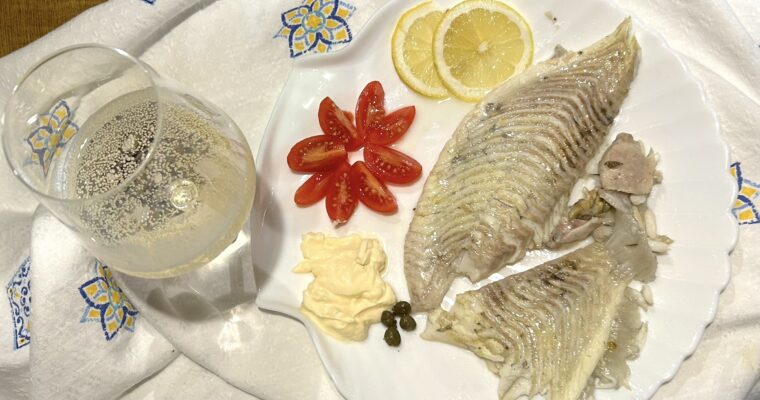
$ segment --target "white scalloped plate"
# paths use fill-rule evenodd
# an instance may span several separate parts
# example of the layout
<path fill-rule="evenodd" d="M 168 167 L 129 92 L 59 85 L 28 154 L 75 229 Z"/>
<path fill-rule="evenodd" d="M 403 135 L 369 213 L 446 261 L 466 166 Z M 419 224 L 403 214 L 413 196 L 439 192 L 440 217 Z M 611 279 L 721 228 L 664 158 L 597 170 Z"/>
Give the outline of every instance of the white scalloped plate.
<path fill-rule="evenodd" d="M 391 62 L 389 39 L 398 17 L 414 2 L 395 0 L 383 7 L 346 49 L 327 55 L 298 59 L 272 115 L 257 160 L 260 186 L 254 208 L 253 248 L 259 288 L 258 306 L 294 317 L 305 324 L 328 371 L 340 392 L 349 400 L 412 399 L 496 399 L 497 379 L 475 355 L 456 347 L 422 340 L 417 334 L 402 333 L 402 347 L 391 350 L 382 340 L 383 328 L 374 325 L 366 342 L 346 344 L 334 340 L 318 332 L 297 309 L 310 276 L 293 274 L 292 269 L 300 260 L 300 236 L 306 232 L 320 231 L 340 235 L 367 231 L 383 238 L 389 262 L 386 278 L 401 299 L 408 297 L 402 269 L 403 240 L 424 180 L 407 187 L 391 186 L 400 206 L 395 216 L 379 216 L 361 205 L 347 226 L 336 229 L 331 226 L 322 203 L 308 208 L 296 208 L 291 196 L 306 177 L 289 171 L 284 160 L 289 148 L 301 138 L 319 133 L 316 110 L 322 98 L 329 95 L 343 108 L 352 109 L 363 86 L 372 79 L 383 82 L 388 110 L 404 105 L 417 106 L 416 123 L 396 147 L 420 161 L 426 173 L 432 167 L 445 141 L 472 105 L 454 100 L 433 101 L 414 94 L 398 79 Z M 631 390 L 597 390 L 598 399 L 646 399 L 673 376 L 685 357 L 693 352 L 706 326 L 715 316 L 719 294 L 730 278 L 729 253 L 736 241 L 736 223 L 728 210 L 737 190 L 727 171 L 729 163 L 727 147 L 722 143 L 715 115 L 705 102 L 700 86 L 662 39 L 635 21 L 635 32 L 643 51 L 637 78 L 611 132 L 629 131 L 660 153 L 665 182 L 657 188 L 650 201 L 657 216 L 659 229 L 676 240 L 669 254 L 660 258 L 658 277 L 652 285 L 656 305 L 648 311 L 649 335 L 639 359 L 632 363 Z M 582 48 L 612 31 L 627 13 L 602 0 L 512 0 L 507 3 L 523 13 L 535 31 L 536 60 L 547 59 L 558 42 L 570 49 Z M 557 255 L 538 251 L 502 274 L 526 269 Z M 446 298 L 450 302 L 454 293 L 470 287 L 460 280 Z M 418 333 L 425 324 L 424 317 L 417 317 Z M 549 10 L 558 20 L 553 24 L 545 14 Z"/>

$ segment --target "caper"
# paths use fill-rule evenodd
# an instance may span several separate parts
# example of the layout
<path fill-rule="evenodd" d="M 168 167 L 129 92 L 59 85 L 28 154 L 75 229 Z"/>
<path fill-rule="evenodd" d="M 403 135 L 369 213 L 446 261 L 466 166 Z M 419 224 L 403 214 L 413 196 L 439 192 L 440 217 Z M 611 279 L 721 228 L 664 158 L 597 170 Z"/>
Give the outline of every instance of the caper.
<path fill-rule="evenodd" d="M 393 311 L 394 315 L 398 316 L 409 315 L 411 311 L 411 304 L 405 301 L 398 301 L 393 307 Z"/>
<path fill-rule="evenodd" d="M 397 326 L 396 325 L 396 321 L 394 316 L 392 312 L 387 310 L 382 312 L 381 317 L 381 323 L 385 326 L 389 328 Z"/>
<path fill-rule="evenodd" d="M 399 331 L 394 327 L 389 328 L 385 331 L 384 338 L 385 342 L 390 346 L 394 347 L 398 347 L 401 343 L 401 339 Z"/>
<path fill-rule="evenodd" d="M 399 324 L 401 328 L 407 331 L 412 331 L 416 329 L 416 322 L 412 316 L 408 315 L 404 315 L 400 318 L 400 322 Z"/>

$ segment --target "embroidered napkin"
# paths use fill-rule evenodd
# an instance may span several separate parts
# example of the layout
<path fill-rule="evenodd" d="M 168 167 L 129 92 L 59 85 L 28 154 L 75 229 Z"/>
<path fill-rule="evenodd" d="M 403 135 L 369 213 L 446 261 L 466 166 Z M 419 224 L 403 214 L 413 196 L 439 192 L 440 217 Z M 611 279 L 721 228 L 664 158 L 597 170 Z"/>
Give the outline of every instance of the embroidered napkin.
<path fill-rule="evenodd" d="M 0 212 L 0 218 L 3 222 L 3 227 L 0 231 L 0 283 L 8 302 L 0 299 L 0 321 L 5 321 L 3 329 L 0 329 L 0 346 L 4 347 L 0 352 L 0 386 L 9 398 L 26 398 L 29 390 L 29 372 L 28 368 L 30 339 L 29 322 L 31 311 L 30 297 L 31 293 L 29 270 L 29 248 L 32 219 L 30 215 L 5 211 Z"/>
<path fill-rule="evenodd" d="M 170 363 L 179 353 L 139 315 L 138 311 L 122 292 L 107 266 L 101 265 L 84 252 L 69 230 L 43 210 L 33 216 L 37 203 L 11 173 L 4 159 L 0 154 L 0 224 L 0 278 L 6 299 L 0 310 L 0 374 L 0 399 L 87 399 L 114 398 Z M 129 1 L 115 1 L 85 13 L 46 37 L 0 60 L 0 108 L 4 106 L 12 88 L 26 70 L 52 52 L 71 44 L 94 41 L 124 47 L 129 44 L 140 45 L 144 37 L 157 26 L 165 26 L 194 4 L 186 2 L 169 2 L 153 8 L 146 4 Z M 130 17 L 140 11 L 143 17 L 137 19 Z M 124 29 L 126 20 L 131 29 Z"/>
<path fill-rule="evenodd" d="M 671 2 L 648 0 L 618 0 L 618 4 L 664 35 L 674 49 L 684 55 L 690 68 L 705 86 L 708 98 L 718 113 L 725 138 L 732 149 L 736 162 L 731 168 L 741 192 L 733 209 L 741 226 L 739 245 L 732 255 L 734 279 L 722 297 L 718 315 L 694 355 L 685 362 L 673 381 L 659 390 L 656 399 L 732 399 L 745 397 L 760 373 L 760 317 L 754 311 L 760 303 L 759 248 L 748 244 L 760 242 L 760 98 L 758 94 L 758 43 L 757 28 L 758 3 L 752 0 Z M 288 59 L 338 48 L 342 43 L 309 42 L 309 38 L 292 35 L 294 21 L 288 18 L 289 10 L 329 6 L 334 1 L 288 0 L 277 2 L 253 2 L 241 0 L 218 0 L 191 4 L 177 0 L 156 0 L 153 6 L 138 0 L 113 0 L 82 15 L 49 36 L 0 61 L 0 105 L 4 104 L 8 91 L 31 62 L 66 44 L 94 41 L 128 46 L 161 73 L 174 78 L 224 109 L 244 131 L 255 153 L 269 114 L 288 73 Z M 134 332 L 122 329 L 113 340 L 137 335 L 149 322 L 184 356 L 125 395 L 128 399 L 159 398 L 205 398 L 209 392 L 216 398 L 242 398 L 249 397 L 234 386 L 265 399 L 339 399 L 318 361 L 304 329 L 292 320 L 259 311 L 249 304 L 228 309 L 214 301 L 213 291 L 199 290 L 200 309 L 212 305 L 205 317 L 192 320 L 165 303 L 175 295 L 157 286 L 151 290 L 115 273 L 111 278 L 121 286 L 138 313 Z M 35 203 L 0 165 L 0 220 L 6 227 L 16 213 L 29 219 Z M 338 1 L 339 16 L 352 34 L 342 42 L 350 42 L 383 0 Z M 29 243 L 14 236 L 0 243 L 11 243 L 13 250 L 0 249 L 0 277 L 9 281 L 23 260 Z M 35 348 L 35 333 L 30 344 L 16 351 L 0 343 L 0 373 L 23 365 L 24 354 Z M 22 396 L 31 389 L 22 372 L 9 378 L 0 375 L 0 385 Z M 245 252 L 239 247 L 229 250 L 242 267 L 245 262 Z M 76 328 L 97 328 L 95 321 L 77 322 Z M 43 353 L 36 359 L 33 350 L 31 370 L 44 361 Z M 0 308 L 0 327 L 12 324 Z M 158 364 L 163 358 L 145 357 L 148 362 Z M 199 382 L 204 382 L 203 390 L 189 390 Z M 9 327 L 0 337 L 11 336 Z M 84 282 L 68 282 L 77 288 Z M 33 280 L 47 278 L 32 274 Z"/>
<path fill-rule="evenodd" d="M 35 295 L 30 341 L 30 399 L 99 399 L 116 397 L 146 377 L 162 369 L 178 355 L 170 343 L 154 330 L 149 322 L 142 319 L 136 308 L 124 294 L 109 268 L 91 257 L 78 243 L 73 233 L 44 209 L 39 209 L 34 218 L 32 229 L 31 262 L 24 266 L 34 284 Z"/>
<path fill-rule="evenodd" d="M 309 398 L 317 387 L 329 394 L 334 392 L 303 329 L 297 322 L 259 311 L 251 302 L 254 291 L 248 234 L 244 232 L 225 253 L 223 261 L 174 279 L 151 281 L 136 279 L 110 272 L 107 280 L 122 288 L 131 310 L 138 310 L 134 331 L 122 328 L 118 335 L 128 338 L 138 333 L 144 324 L 161 326 L 161 334 L 187 356 L 232 383 L 264 398 L 278 398 L 283 385 L 270 385 L 278 380 L 284 384 L 295 381 L 301 384 L 293 391 L 298 398 Z M 148 33 L 142 26 L 130 27 L 129 34 L 108 36 L 105 43 L 128 49 L 145 60 L 164 75 L 174 78 L 219 105 L 237 121 L 252 143 L 258 143 L 260 134 L 270 112 L 258 102 L 271 106 L 279 93 L 266 91 L 266 96 L 253 97 L 261 81 L 255 80 L 244 84 L 245 92 L 221 91 L 217 89 L 239 86 L 239 72 L 270 55 L 269 65 L 257 65 L 262 77 L 276 70 L 279 74 L 278 84 L 284 80 L 288 71 L 274 66 L 290 63 L 288 54 L 269 53 L 270 34 L 255 41 L 258 19 L 271 7 L 252 7 L 244 3 L 202 1 L 188 7 L 187 2 L 162 0 L 165 9 L 174 9 L 176 16 L 169 13 L 148 14 L 155 24 Z M 204 10 L 191 18 L 228 19 L 235 15 L 247 15 L 246 24 L 207 26 L 200 30 L 184 30 L 178 21 L 192 16 L 192 11 Z M 9 62 L 0 66 L 9 70 L 5 77 L 21 76 L 33 61 L 54 50 L 40 49 L 38 57 L 29 54 L 28 47 L 6 58 Z M 110 2 L 80 17 L 85 25 L 103 18 L 102 30 L 110 31 L 111 14 L 124 15 L 127 10 L 111 8 L 124 6 Z M 199 58 L 198 49 L 206 49 L 204 57 L 209 61 L 229 59 L 229 54 L 241 53 L 247 56 L 220 66 L 205 64 L 202 70 L 176 68 L 189 65 L 185 60 Z M 64 291 L 77 280 L 52 279 L 52 275 L 35 274 L 35 280 L 51 280 L 44 293 L 56 287 Z M 94 392 L 99 396 L 111 397 L 125 388 L 120 380 L 104 385 L 110 392 Z M 148 377 L 152 370 L 133 368 L 123 381 L 132 382 L 134 376 Z M 132 355 L 146 364 L 163 361 L 154 354 L 138 353 Z M 29 368 L 36 373 L 38 365 L 47 358 L 40 347 L 39 357 L 32 357 Z M 146 45 L 154 35 L 174 38 L 155 47 Z M 62 357 L 79 349 L 61 341 L 58 352 Z M 44 398 L 45 393 L 36 388 L 38 380 L 32 379 L 32 398 Z M 88 370 L 102 368 L 102 364 L 95 358 L 86 362 Z M 131 12 L 139 12 L 144 3 L 127 4 Z M 219 37 L 236 38 L 218 47 Z M 271 13 L 272 22 L 280 21 L 279 13 Z M 63 314 L 64 322 L 69 328 L 70 316 Z M 218 73 L 201 80 L 211 69 Z M 38 219 L 37 224 L 47 224 L 55 221 Z M 19 186 L 9 175 L 7 182 Z M 72 28 L 75 37 L 83 32 Z M 60 271 L 72 271 L 62 264 Z M 31 319 L 36 321 L 38 314 L 32 312 Z M 76 374 L 73 380 L 82 379 L 82 374 Z M 71 22 L 61 30 L 70 30 Z M 56 384 L 52 388 L 59 388 L 66 385 Z M 255 360 L 268 359 L 263 364 Z"/>

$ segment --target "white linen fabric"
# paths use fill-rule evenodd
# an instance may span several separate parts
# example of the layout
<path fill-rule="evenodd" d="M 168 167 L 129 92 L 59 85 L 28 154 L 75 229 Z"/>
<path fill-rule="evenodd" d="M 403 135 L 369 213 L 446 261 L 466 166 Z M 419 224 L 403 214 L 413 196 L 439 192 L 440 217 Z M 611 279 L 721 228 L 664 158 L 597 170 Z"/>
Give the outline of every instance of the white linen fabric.
<path fill-rule="evenodd" d="M 36 294 L 32 320 L 29 368 L 30 384 L 28 388 L 31 399 L 113 398 L 168 365 L 178 354 L 170 343 L 154 330 L 149 322 L 141 319 L 137 311 L 121 293 L 114 280 L 110 279 L 107 268 L 99 264 L 77 243 L 73 233 L 46 210 L 39 207 L 32 224 L 31 279 Z M 119 313 L 123 313 L 127 319 L 120 327 Z"/>
<path fill-rule="evenodd" d="M 0 162 L 0 278 L 10 301 L 0 301 L 0 398 L 17 399 L 108 398 L 143 399 L 204 399 L 339 399 L 312 346 L 304 328 L 289 318 L 260 311 L 250 301 L 254 293 L 247 233 L 243 233 L 217 264 L 169 281 L 147 281 L 107 272 L 77 244 L 70 233 L 45 210 L 36 211 L 37 202 Z M 654 399 L 738 399 L 750 396 L 760 373 L 760 250 L 755 244 L 760 241 L 760 192 L 751 192 L 760 180 L 760 51 L 760 3 L 754 0 L 695 0 L 689 1 L 617 0 L 618 4 L 666 39 L 704 86 L 708 100 L 716 110 L 735 163 L 732 167 L 745 196 L 738 198 L 735 210 L 740 226 L 740 240 L 732 256 L 733 279 L 721 297 L 718 315 L 706 332 L 695 354 L 685 362 L 674 379 L 659 390 Z M 281 33 L 283 12 L 312 0 L 253 1 L 239 0 L 112 0 L 86 12 L 31 45 L 0 59 L 0 107 L 4 106 L 12 88 L 28 68 L 52 52 L 71 44 L 95 42 L 127 49 L 161 72 L 222 108 L 243 129 L 255 155 L 269 115 L 288 74 L 295 47 Z M 137 313 L 108 339 L 110 327 L 101 325 L 96 313 L 127 306 L 122 302 L 86 302 L 88 281 L 107 292 L 121 294 Z M 384 0 L 341 0 L 352 35 L 361 34 L 361 28 Z"/>

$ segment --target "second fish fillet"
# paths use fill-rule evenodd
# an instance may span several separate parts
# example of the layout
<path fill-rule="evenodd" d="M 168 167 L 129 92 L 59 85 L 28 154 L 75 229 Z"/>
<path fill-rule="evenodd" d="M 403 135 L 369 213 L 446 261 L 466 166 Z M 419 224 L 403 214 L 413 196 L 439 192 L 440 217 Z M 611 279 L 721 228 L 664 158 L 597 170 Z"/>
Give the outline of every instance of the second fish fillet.
<path fill-rule="evenodd" d="M 627 196 L 613 193 L 604 193 L 605 198 L 613 198 L 617 207 L 613 236 L 605 243 L 594 243 L 521 273 L 515 274 L 472 291 L 459 294 L 451 310 L 438 309 L 430 314 L 423 338 L 452 344 L 466 348 L 486 360 L 488 367 L 500 377 L 499 400 L 514 400 L 546 395 L 552 400 L 574 400 L 590 398 L 599 377 L 610 378 L 619 385 L 626 385 L 630 372 L 626 360 L 636 357 L 647 328 L 641 322 L 638 306 L 626 292 L 633 279 L 651 279 L 655 274 L 657 261 L 649 246 L 646 233 L 635 220 L 632 206 Z"/>

